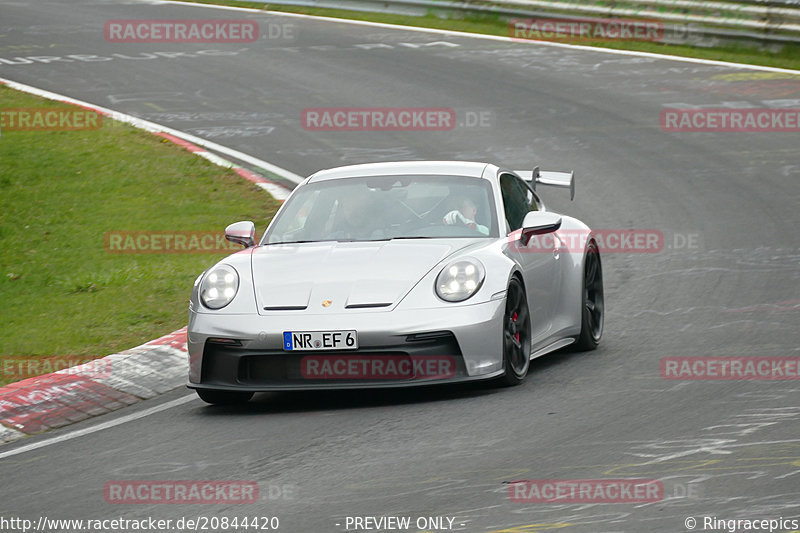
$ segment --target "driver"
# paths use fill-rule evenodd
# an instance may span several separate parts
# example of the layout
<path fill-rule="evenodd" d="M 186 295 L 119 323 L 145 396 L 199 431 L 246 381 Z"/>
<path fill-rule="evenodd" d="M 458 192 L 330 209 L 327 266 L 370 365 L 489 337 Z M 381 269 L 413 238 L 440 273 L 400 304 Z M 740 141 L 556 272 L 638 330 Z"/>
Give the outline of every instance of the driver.
<path fill-rule="evenodd" d="M 443 218 L 444 225 L 454 225 L 461 224 L 479 232 L 484 235 L 488 235 L 489 231 L 488 227 L 478 224 L 475 220 L 478 210 L 477 206 L 470 198 L 462 198 L 458 204 L 458 208 L 448 212 Z"/>
<path fill-rule="evenodd" d="M 353 239 L 357 240 L 369 238 L 372 232 L 370 228 L 371 222 L 369 214 L 369 205 L 368 198 L 355 194 L 339 200 L 337 209 L 338 213 L 337 231 L 335 231 L 332 237 L 338 239 Z"/>

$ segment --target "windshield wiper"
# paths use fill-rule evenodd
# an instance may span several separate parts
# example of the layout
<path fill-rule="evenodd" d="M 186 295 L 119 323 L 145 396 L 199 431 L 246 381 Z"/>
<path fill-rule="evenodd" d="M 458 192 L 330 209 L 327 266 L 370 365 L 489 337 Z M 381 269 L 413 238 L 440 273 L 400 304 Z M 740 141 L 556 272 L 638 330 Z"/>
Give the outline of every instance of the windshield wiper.
<path fill-rule="evenodd" d="M 276 242 L 264 243 L 267 245 L 276 245 L 289 244 L 310 243 L 317 242 L 321 242 L 323 241 L 309 240 L 298 240 L 294 241 L 286 241 Z"/>
<path fill-rule="evenodd" d="M 284 241 L 278 242 L 265 243 L 265 245 L 274 245 L 297 244 L 310 243 L 333 242 L 379 242 L 395 240 L 420 239 L 432 239 L 437 237 L 423 236 L 398 236 L 396 237 L 389 237 L 381 239 L 331 239 L 309 240 Z"/>

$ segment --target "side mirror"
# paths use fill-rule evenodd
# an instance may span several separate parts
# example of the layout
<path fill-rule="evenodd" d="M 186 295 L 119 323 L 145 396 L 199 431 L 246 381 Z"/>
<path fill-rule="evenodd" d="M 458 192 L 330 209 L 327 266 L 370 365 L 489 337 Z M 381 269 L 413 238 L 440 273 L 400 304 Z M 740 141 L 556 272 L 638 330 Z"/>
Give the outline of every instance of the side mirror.
<path fill-rule="evenodd" d="M 247 248 L 251 247 L 255 245 L 255 227 L 253 222 L 249 221 L 239 221 L 228 226 L 225 230 L 225 236 L 228 241 L 240 244 Z"/>
<path fill-rule="evenodd" d="M 528 242 L 533 235 L 540 235 L 554 232 L 560 228 L 562 223 L 562 217 L 554 213 L 538 211 L 532 211 L 527 213 L 523 220 L 520 239 L 523 245 L 527 245 Z"/>

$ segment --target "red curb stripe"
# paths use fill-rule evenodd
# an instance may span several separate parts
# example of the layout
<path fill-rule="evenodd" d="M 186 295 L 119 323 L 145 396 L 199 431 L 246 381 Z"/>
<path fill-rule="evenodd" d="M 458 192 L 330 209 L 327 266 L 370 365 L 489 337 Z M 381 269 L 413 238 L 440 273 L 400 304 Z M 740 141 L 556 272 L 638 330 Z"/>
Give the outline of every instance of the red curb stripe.
<path fill-rule="evenodd" d="M 92 106 L 84 105 L 70 102 L 66 100 L 60 100 L 60 102 L 64 103 L 81 108 L 85 110 L 94 112 L 102 116 L 109 117 L 111 116 L 111 114 L 100 110 Z"/>
<path fill-rule="evenodd" d="M 24 387 L 25 386 L 20 384 L 24 381 L 26 380 L 21 380 L 21 381 L 15 382 L 10 383 L 0 388 L 0 397 L 2 397 L 3 393 L 7 390 L 15 389 Z M 35 379 L 35 377 L 33 378 L 27 378 L 30 379 Z"/>
<path fill-rule="evenodd" d="M 62 426 L 138 402 L 138 398 L 81 376 L 69 374 L 51 374 L 27 379 L 16 383 L 14 388 L 8 387 L 0 390 L 0 422 L 24 433 L 31 434 Z"/>
<path fill-rule="evenodd" d="M 0 397 L 0 421 L 5 425 L 27 434 L 37 433 L 52 428 L 59 427 L 88 418 L 86 414 L 54 401 L 51 396 L 58 386 L 62 391 L 71 390 L 80 379 L 70 379 L 64 376 L 58 377 L 52 375 L 39 378 L 30 378 L 36 383 L 28 388 L 23 388 L 7 393 Z"/>
<path fill-rule="evenodd" d="M 263 183 L 267 183 L 273 185 L 282 189 L 287 189 L 282 185 L 278 184 L 272 181 L 266 179 L 248 170 L 241 167 L 234 167 L 234 171 L 240 176 L 247 180 L 252 182 L 256 184 Z M 279 199 L 275 199 L 281 203 L 285 202 L 285 199 Z"/>
<path fill-rule="evenodd" d="M 167 345 L 184 352 L 188 352 L 187 345 L 187 326 L 154 340 L 147 342 L 146 345 Z"/>
<path fill-rule="evenodd" d="M 254 183 L 272 183 L 260 176 L 252 172 L 241 167 L 234 167 L 234 171 L 240 176 L 245 179 Z"/>
<path fill-rule="evenodd" d="M 0 388 L 0 421 L 3 425 L 26 434 L 35 434 L 107 413 L 138 402 L 141 399 L 92 379 L 92 375 L 83 375 L 78 372 L 63 372 L 63 371 L 16 381 Z M 185 327 L 140 346 L 166 346 L 185 352 L 187 351 L 187 328 Z"/>
<path fill-rule="evenodd" d="M 232 169 L 241 177 L 255 184 L 268 183 L 284 189 L 287 189 L 283 186 L 266 179 L 259 175 L 240 166 L 233 166 Z M 170 141 L 184 148 L 193 153 L 204 152 L 209 152 L 206 149 L 167 133 L 163 132 L 155 132 L 154 134 Z"/>
<path fill-rule="evenodd" d="M 208 151 L 196 145 L 172 135 L 167 133 L 161 132 L 154 132 L 155 135 L 162 137 L 194 153 Z"/>

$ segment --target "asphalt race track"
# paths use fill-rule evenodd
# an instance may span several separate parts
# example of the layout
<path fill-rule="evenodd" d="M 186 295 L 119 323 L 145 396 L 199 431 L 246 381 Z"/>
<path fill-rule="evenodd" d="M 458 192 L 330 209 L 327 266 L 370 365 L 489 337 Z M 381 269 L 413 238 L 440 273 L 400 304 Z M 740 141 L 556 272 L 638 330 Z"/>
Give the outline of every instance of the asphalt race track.
<path fill-rule="evenodd" d="M 214 408 L 196 399 L 99 431 L 0 459 L 0 513 L 1 517 L 100 519 L 104 518 L 279 517 L 279 532 L 300 533 L 347 531 L 347 517 L 408 516 L 415 532 L 417 517 L 451 517 L 453 530 L 475 532 L 684 532 L 686 517 L 723 519 L 800 518 L 800 388 L 797 381 L 702 381 L 662 379 L 659 360 L 669 356 L 800 356 L 800 136 L 783 132 L 663 132 L 660 111 L 671 106 L 800 108 L 800 76 L 724 66 L 280 16 L 116 0 L 0 1 L 0 76 L 134 115 L 197 135 L 302 174 L 342 164 L 397 159 L 485 160 L 513 168 L 575 169 L 578 185 L 574 203 L 558 188 L 542 193 L 553 209 L 571 213 L 596 228 L 663 231 L 664 241 L 659 253 L 611 253 L 604 256 L 607 311 L 603 344 L 594 353 L 556 353 L 535 361 L 523 386 L 499 391 L 476 386 L 392 391 L 259 395 L 245 408 Z M 251 43 L 110 43 L 103 36 L 108 19 L 252 19 L 267 37 Z M 326 132 L 303 129 L 302 110 L 322 107 L 441 107 L 454 109 L 458 123 L 451 131 Z M 252 504 L 110 504 L 104 497 L 104 485 L 117 480 L 241 480 L 258 482 L 259 500 Z M 540 503 L 512 501 L 507 482 L 529 479 L 608 479 L 614 478 L 660 479 L 664 497 L 649 503 Z M 0 453 L 135 413 L 194 393 L 181 389 L 112 414 L 1 447 Z"/>

